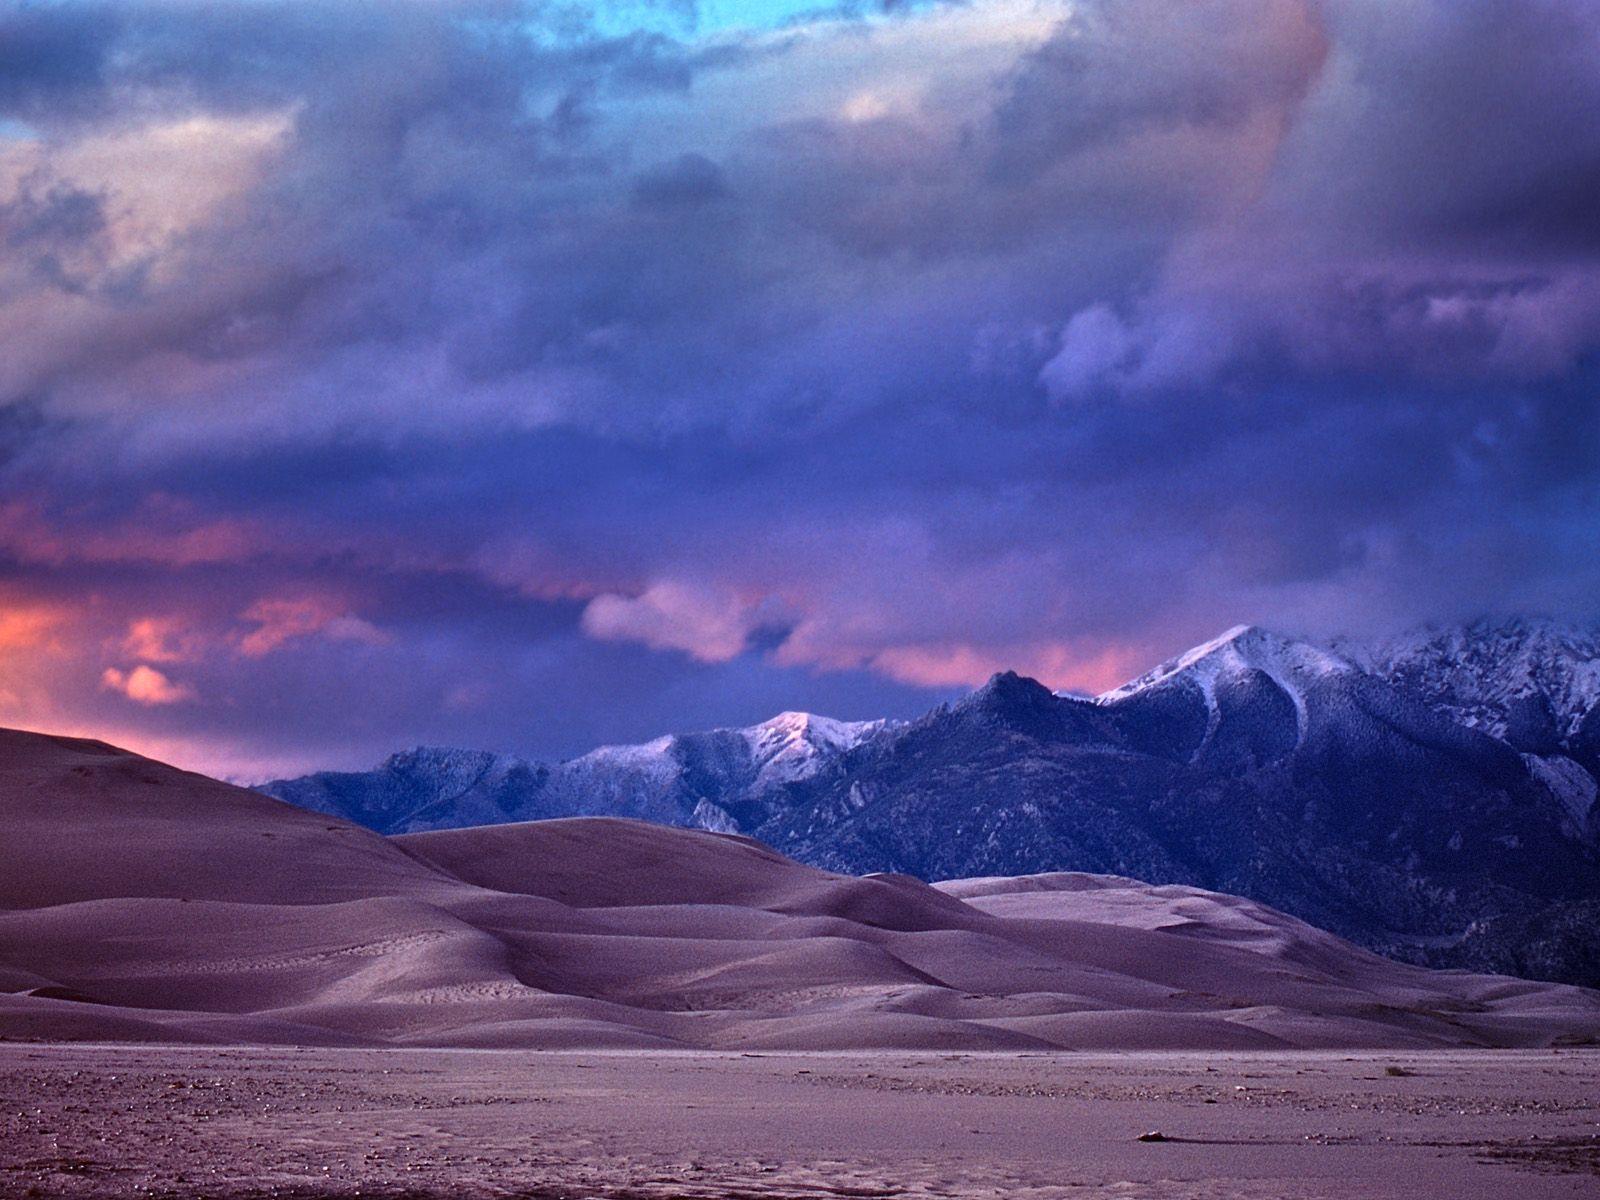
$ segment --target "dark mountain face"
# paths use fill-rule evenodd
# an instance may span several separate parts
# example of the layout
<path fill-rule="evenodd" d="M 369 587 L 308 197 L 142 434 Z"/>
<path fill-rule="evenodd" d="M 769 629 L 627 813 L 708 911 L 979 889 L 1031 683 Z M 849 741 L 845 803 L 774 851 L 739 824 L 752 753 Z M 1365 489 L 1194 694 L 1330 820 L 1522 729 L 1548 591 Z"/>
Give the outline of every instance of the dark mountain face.
<path fill-rule="evenodd" d="M 1057 696 L 1037 683 L 1008 672 L 959 702 L 904 726 L 853 727 L 808 749 L 799 768 L 763 772 L 739 747 L 757 744 L 744 730 L 606 752 L 553 791 L 549 768 L 485 766 L 482 777 L 523 796 L 495 804 L 506 816 L 563 815 L 546 808 L 594 802 L 614 811 L 746 832 L 803 861 L 848 872 L 893 871 L 932 879 L 1073 869 L 1196 885 L 1262 900 L 1396 958 L 1600 984 L 1600 874 L 1595 803 L 1600 721 L 1587 694 L 1588 664 L 1548 663 L 1541 655 L 1572 642 L 1545 637 L 1517 673 L 1498 658 L 1477 656 L 1476 676 L 1445 662 L 1435 645 L 1385 668 L 1253 629 L 1242 628 L 1095 700 Z M 356 806 L 339 808 L 347 783 L 321 791 L 318 805 L 360 819 L 399 812 L 392 796 L 415 779 L 392 769 Z M 485 811 L 480 780 L 457 801 L 426 787 L 425 820 Z M 619 787 L 623 764 L 656 790 Z M 1429 677 L 1450 679 L 1444 698 L 1418 686 Z M 653 812 L 639 812 L 641 793 L 658 798 Z M 462 758 L 452 781 L 479 764 Z M 292 783 L 271 790 L 296 801 Z"/>

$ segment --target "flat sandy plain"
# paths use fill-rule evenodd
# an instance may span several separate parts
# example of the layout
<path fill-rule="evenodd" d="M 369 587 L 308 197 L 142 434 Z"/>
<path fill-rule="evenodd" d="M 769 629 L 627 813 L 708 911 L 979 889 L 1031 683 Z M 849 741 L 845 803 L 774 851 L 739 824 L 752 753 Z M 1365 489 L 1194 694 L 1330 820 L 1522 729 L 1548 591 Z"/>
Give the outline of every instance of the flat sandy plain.
<path fill-rule="evenodd" d="M 830 1055 L 57 1045 L 0 1045 L 0 1195 L 7 1197 L 372 1197 L 467 1200 L 483 1197 L 741 1198 L 796 1197 L 1060 1197 L 1396 1200 L 1600 1196 L 1600 1052 L 1592 1049 L 1399 1052 L 1031 1054 L 854 1053 Z M 1136 1140 L 1152 1129 L 1171 1139 L 1157 1144 Z"/>

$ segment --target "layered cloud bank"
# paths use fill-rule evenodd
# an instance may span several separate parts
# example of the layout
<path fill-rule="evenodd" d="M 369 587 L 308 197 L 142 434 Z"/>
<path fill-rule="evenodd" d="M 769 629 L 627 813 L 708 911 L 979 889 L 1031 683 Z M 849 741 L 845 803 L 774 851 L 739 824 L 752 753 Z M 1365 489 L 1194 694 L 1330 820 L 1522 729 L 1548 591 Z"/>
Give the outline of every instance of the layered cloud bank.
<path fill-rule="evenodd" d="M 0 16 L 0 721 L 105 732 L 198 765 L 243 773 L 366 760 L 404 740 L 467 742 L 547 754 L 797 706 L 876 716 L 1013 666 L 1060 686 L 1103 687 L 1214 628 L 1249 619 L 1325 632 L 1519 606 L 1592 619 L 1600 556 L 1595 351 L 1599 339 L 1600 17 L 1589 3 L 1236 0 L 1059 4 L 1007 0 L 822 14 L 770 26 L 682 9 L 608 12 L 498 1 L 466 4 L 15 5 Z"/>

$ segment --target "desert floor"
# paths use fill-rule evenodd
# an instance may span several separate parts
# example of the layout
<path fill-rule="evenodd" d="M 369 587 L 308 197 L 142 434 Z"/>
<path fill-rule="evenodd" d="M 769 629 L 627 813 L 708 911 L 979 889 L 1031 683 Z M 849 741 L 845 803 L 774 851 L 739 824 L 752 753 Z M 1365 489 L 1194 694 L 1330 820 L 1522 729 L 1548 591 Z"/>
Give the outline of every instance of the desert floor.
<path fill-rule="evenodd" d="M 152 1047 L 18 1044 L 0 1045 L 0 1195 L 86 1197 L 690 1197 L 935 1196 L 1265 1198 L 1544 1198 L 1600 1195 L 1600 1050 L 1396 1053 L 1027 1055 L 905 1054 L 777 1055 Z M 1166 1142 L 1140 1142 L 1145 1131 L 1161 1131 Z"/>

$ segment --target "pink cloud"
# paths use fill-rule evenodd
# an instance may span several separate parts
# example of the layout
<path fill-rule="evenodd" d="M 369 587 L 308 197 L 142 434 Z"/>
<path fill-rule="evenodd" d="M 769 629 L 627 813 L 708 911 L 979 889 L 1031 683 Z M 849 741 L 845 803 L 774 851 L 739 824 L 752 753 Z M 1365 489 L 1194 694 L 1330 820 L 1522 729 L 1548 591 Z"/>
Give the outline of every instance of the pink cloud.
<path fill-rule="evenodd" d="M 238 651 L 247 658 L 259 658 L 271 653 L 293 640 L 317 635 L 332 640 L 361 642 L 371 645 L 382 644 L 386 639 L 384 633 L 369 622 L 351 614 L 346 605 L 330 597 L 316 596 L 300 596 L 287 598 L 269 598 L 258 601 L 240 615 L 243 620 L 255 623 L 257 627 L 238 641 Z"/>
<path fill-rule="evenodd" d="M 1094 694 L 1110 689 L 1136 675 L 1147 664 L 1148 654 L 1139 648 L 1115 645 L 1080 646 L 1053 642 L 1021 646 L 993 647 L 959 643 L 891 647 L 872 656 L 871 667 L 901 682 L 930 687 L 976 686 L 1002 670 L 1014 670 L 1052 687 Z"/>
<path fill-rule="evenodd" d="M 208 639 L 203 635 L 186 627 L 183 623 L 171 618 L 155 617 L 144 617 L 130 620 L 127 633 L 121 643 L 121 650 L 127 657 L 157 663 L 172 663 L 192 661 L 201 656 Z"/>
<path fill-rule="evenodd" d="M 679 650 L 704 663 L 727 662 L 742 652 L 760 621 L 758 606 L 732 593 L 692 582 L 658 581 L 636 596 L 608 593 L 593 598 L 583 611 L 582 626 L 585 632 L 598 640 L 639 642 L 656 650 Z"/>
<path fill-rule="evenodd" d="M 65 610 L 43 604 L 26 603 L 18 604 L 0 605 L 0 650 L 12 650 L 37 646 L 46 641 L 49 635 L 65 618 Z"/>
<path fill-rule="evenodd" d="M 207 518 L 187 504 L 157 494 L 146 498 L 128 520 L 110 528 L 67 526 L 46 519 L 35 504 L 23 500 L 0 504 L 0 547 L 25 562 L 56 565 L 78 562 L 105 563 L 151 562 L 176 567 L 242 561 L 258 551 L 259 532 L 243 521 Z"/>
<path fill-rule="evenodd" d="M 141 664 L 126 672 L 116 668 L 106 668 L 101 677 L 102 686 L 125 695 L 129 699 L 139 704 L 153 706 L 174 704 L 195 698 L 192 689 L 175 683 L 158 669 Z"/>

